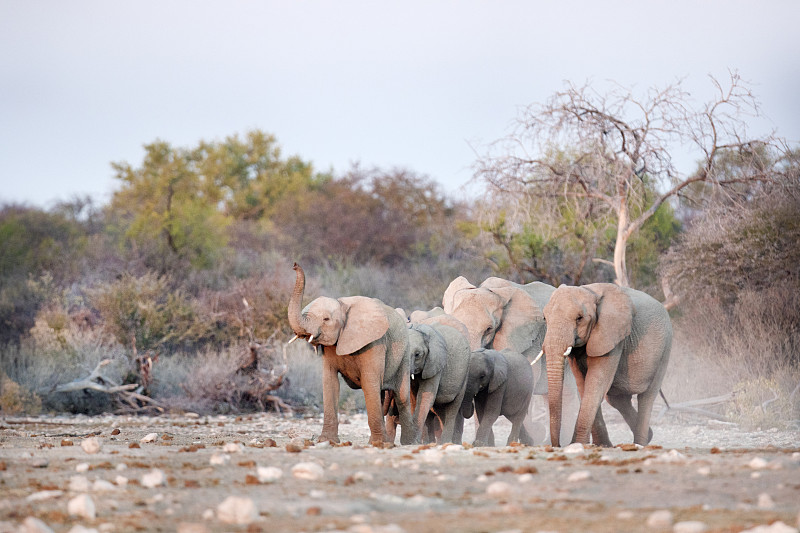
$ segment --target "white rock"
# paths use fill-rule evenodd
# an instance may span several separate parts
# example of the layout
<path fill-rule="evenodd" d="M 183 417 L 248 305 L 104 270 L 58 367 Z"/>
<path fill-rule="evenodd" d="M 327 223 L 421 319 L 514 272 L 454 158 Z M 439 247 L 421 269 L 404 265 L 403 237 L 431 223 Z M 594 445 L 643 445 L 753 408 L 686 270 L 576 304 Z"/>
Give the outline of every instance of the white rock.
<path fill-rule="evenodd" d="M 316 490 L 316 489 L 310 491 L 309 496 L 313 499 L 322 499 L 326 497 L 327 493 L 321 490 Z"/>
<path fill-rule="evenodd" d="M 305 462 L 303 463 L 299 463 L 293 466 L 291 471 L 293 476 L 300 479 L 311 480 L 313 481 L 321 479 L 324 475 L 324 469 L 319 464 L 311 462 Z"/>
<path fill-rule="evenodd" d="M 127 477 L 121 475 L 117 475 L 115 478 L 115 482 L 117 486 L 123 487 L 127 486 L 128 482 L 129 481 Z"/>
<path fill-rule="evenodd" d="M 91 497 L 87 494 L 81 494 L 69 500 L 67 507 L 68 513 L 73 516 L 78 516 L 92 520 L 96 518 L 96 507 Z"/>
<path fill-rule="evenodd" d="M 758 502 L 757 504 L 759 508 L 764 509 L 772 509 L 776 506 L 774 501 L 770 495 L 766 493 L 761 493 L 758 497 Z"/>
<path fill-rule="evenodd" d="M 534 475 L 530 473 L 523 473 L 525 474 L 520 474 L 517 478 L 517 479 L 519 483 L 528 483 L 534 480 Z"/>
<path fill-rule="evenodd" d="M 219 466 L 229 464 L 231 459 L 230 455 L 222 453 L 216 453 L 211 456 L 209 461 L 211 465 L 215 466 Z"/>
<path fill-rule="evenodd" d="M 673 529 L 673 533 L 701 533 L 706 532 L 707 528 L 706 524 L 700 521 L 682 521 L 674 524 Z"/>
<path fill-rule="evenodd" d="M 85 453 L 90 454 L 95 454 L 101 451 L 102 446 L 100 440 L 96 437 L 88 437 L 90 438 L 83 439 L 81 443 L 81 447 Z"/>
<path fill-rule="evenodd" d="M 646 523 L 648 527 L 653 528 L 667 528 L 673 526 L 673 514 L 668 510 L 659 510 L 655 511 L 649 515 Z"/>
<path fill-rule="evenodd" d="M 204 520 L 209 520 L 213 519 L 215 515 L 214 511 L 210 509 L 206 509 L 201 515 Z"/>
<path fill-rule="evenodd" d="M 239 443 L 227 443 L 222 448 L 223 452 L 228 453 L 242 453 L 244 450 L 244 446 Z"/>
<path fill-rule="evenodd" d="M 372 474 L 362 471 L 358 471 L 353 474 L 353 479 L 357 481 L 371 481 L 373 478 Z"/>
<path fill-rule="evenodd" d="M 422 462 L 430 464 L 437 464 L 441 463 L 443 457 L 443 453 L 440 449 L 430 448 L 422 451 L 419 455 L 422 461 Z"/>
<path fill-rule="evenodd" d="M 76 524 L 67 532 L 70 533 L 99 533 L 97 529 L 95 528 L 88 528 L 82 525 L 78 524 Z"/>
<path fill-rule="evenodd" d="M 446 453 L 457 453 L 463 451 L 464 449 L 463 445 L 457 444 L 452 444 L 447 446 L 442 450 Z"/>
<path fill-rule="evenodd" d="M 148 473 L 143 475 L 140 481 L 141 485 L 147 488 L 153 488 L 159 486 L 164 485 L 166 481 L 166 477 L 163 471 L 159 469 L 153 469 Z"/>
<path fill-rule="evenodd" d="M 633 518 L 635 516 L 633 512 L 628 510 L 624 510 L 617 513 L 616 517 L 621 520 L 629 520 Z"/>
<path fill-rule="evenodd" d="M 591 473 L 587 470 L 581 470 L 573 472 L 568 476 L 567 481 L 570 482 L 576 482 L 585 481 L 591 478 Z"/>
<path fill-rule="evenodd" d="M 45 490 L 43 491 L 39 491 L 30 495 L 26 497 L 26 501 L 32 502 L 37 501 L 41 501 L 61 496 L 64 492 L 60 490 Z"/>
<path fill-rule="evenodd" d="M 512 493 L 512 489 L 510 484 L 502 481 L 495 481 L 487 486 L 486 491 L 487 495 L 497 497 L 504 497 L 508 496 Z"/>
<path fill-rule="evenodd" d="M 332 444 L 328 441 L 321 441 L 316 443 L 315 442 L 314 448 L 321 449 L 330 448 Z"/>
<path fill-rule="evenodd" d="M 711 472 L 711 468 L 707 466 L 703 466 L 699 468 L 698 467 L 697 472 L 698 474 L 704 476 L 709 476 Z"/>
<path fill-rule="evenodd" d="M 273 483 L 277 481 L 281 478 L 283 474 L 281 469 L 273 466 L 267 467 L 257 467 L 257 476 L 260 483 Z"/>
<path fill-rule="evenodd" d="M 78 463 L 75 468 L 76 472 L 83 473 L 89 471 L 90 467 L 91 466 L 87 463 Z"/>
<path fill-rule="evenodd" d="M 124 470 L 128 468 L 128 465 L 125 463 L 120 463 L 116 465 L 115 470 L 120 471 Z"/>
<path fill-rule="evenodd" d="M 30 517 L 25 518 L 20 526 L 19 533 L 54 533 L 53 531 L 46 523 L 39 519 L 32 516 L 28 516 Z"/>
<path fill-rule="evenodd" d="M 582 444 L 577 442 L 571 444 L 567 446 L 562 450 L 564 454 L 569 455 L 575 455 L 584 453 L 584 448 Z"/>
<path fill-rule="evenodd" d="M 259 514 L 255 504 L 252 499 L 245 497 L 230 496 L 217 506 L 217 517 L 220 521 L 230 524 L 247 525 L 258 519 Z"/>
<path fill-rule="evenodd" d="M 142 438 L 140 440 L 141 443 L 148 443 L 153 442 L 158 438 L 158 434 L 156 433 L 149 433 Z"/>
<path fill-rule="evenodd" d="M 798 529 L 789 526 L 781 521 L 777 521 L 769 525 L 762 525 L 740 532 L 741 533 L 797 533 Z"/>
<path fill-rule="evenodd" d="M 760 457 L 754 457 L 748 464 L 749 467 L 755 470 L 763 469 L 767 467 L 769 463 L 764 459 Z"/>
<path fill-rule="evenodd" d="M 111 482 L 100 479 L 96 479 L 92 485 L 92 491 L 98 492 L 109 491 L 115 490 L 116 488 Z"/>
<path fill-rule="evenodd" d="M 70 478 L 68 487 L 70 491 L 75 492 L 87 492 L 90 487 L 89 479 L 84 476 L 77 476 L 71 476 Z"/>

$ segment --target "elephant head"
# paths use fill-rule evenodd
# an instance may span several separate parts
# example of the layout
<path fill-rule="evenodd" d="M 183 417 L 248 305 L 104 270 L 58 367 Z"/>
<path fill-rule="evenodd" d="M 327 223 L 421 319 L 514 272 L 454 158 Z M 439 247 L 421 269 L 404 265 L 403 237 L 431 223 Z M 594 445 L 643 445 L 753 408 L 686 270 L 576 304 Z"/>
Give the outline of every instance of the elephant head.
<path fill-rule="evenodd" d="M 295 286 L 289 302 L 288 317 L 290 325 L 297 337 L 306 338 L 315 345 L 336 346 L 336 354 L 341 355 L 352 354 L 382 337 L 389 330 L 389 322 L 379 302 L 370 298 L 358 296 L 339 298 L 320 297 L 312 301 L 301 312 L 300 307 L 305 286 L 305 276 L 301 267 L 295 262 L 296 279 Z"/>
<path fill-rule="evenodd" d="M 474 405 L 473 400 L 480 392 L 486 390 L 489 394 L 494 392 L 508 380 L 508 362 L 496 350 L 479 349 L 471 353 L 466 389 L 461 409 L 462 416 L 467 419 L 473 416 Z"/>
<path fill-rule="evenodd" d="M 498 278 L 489 278 L 477 288 L 462 276 L 455 279 L 448 287 L 443 296 L 443 311 L 461 321 L 468 329 L 470 346 L 472 350 L 489 347 L 497 349 L 510 348 L 522 353 L 532 346 L 544 327 L 541 308 L 530 294 L 520 285 Z"/>
<path fill-rule="evenodd" d="M 588 357 L 600 357 L 607 354 L 630 335 L 633 317 L 633 306 L 629 297 L 615 284 L 599 283 L 579 287 L 561 285 L 552 295 L 544 310 L 547 329 L 542 349 L 547 357 L 548 398 L 550 414 L 551 437 L 553 445 L 559 446 L 561 418 L 561 402 L 566 356 L 576 357 L 584 353 Z"/>
<path fill-rule="evenodd" d="M 442 335 L 429 325 L 419 324 L 414 324 L 409 327 L 409 348 L 411 355 L 412 375 L 420 375 L 421 379 L 426 380 L 442 374 L 447 364 L 448 350 L 445 340 Z"/>

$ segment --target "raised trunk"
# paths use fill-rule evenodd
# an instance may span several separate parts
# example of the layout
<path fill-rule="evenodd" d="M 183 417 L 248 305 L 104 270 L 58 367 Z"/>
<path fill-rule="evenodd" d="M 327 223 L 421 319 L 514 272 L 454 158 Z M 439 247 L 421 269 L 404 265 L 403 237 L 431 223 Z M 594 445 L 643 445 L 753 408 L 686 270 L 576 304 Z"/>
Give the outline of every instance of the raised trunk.
<path fill-rule="evenodd" d="M 561 419 L 562 417 L 562 397 L 564 370 L 564 358 L 561 353 L 555 352 L 546 354 L 548 387 L 548 399 L 550 419 L 551 444 L 556 447 L 560 446 Z"/>
<path fill-rule="evenodd" d="M 288 319 L 291 327 L 295 334 L 301 337 L 309 336 L 307 319 L 301 315 L 301 307 L 305 284 L 305 277 L 303 269 L 295 262 L 293 268 L 296 273 L 296 282 L 288 306 Z"/>

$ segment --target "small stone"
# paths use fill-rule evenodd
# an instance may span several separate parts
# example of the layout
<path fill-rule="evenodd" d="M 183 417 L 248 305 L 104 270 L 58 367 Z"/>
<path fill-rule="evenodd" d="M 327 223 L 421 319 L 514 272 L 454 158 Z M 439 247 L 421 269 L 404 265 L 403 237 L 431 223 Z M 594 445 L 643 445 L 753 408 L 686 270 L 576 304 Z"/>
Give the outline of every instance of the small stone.
<path fill-rule="evenodd" d="M 260 483 L 273 483 L 279 480 L 282 476 L 282 470 L 279 468 L 270 466 L 268 467 L 257 467 L 257 477 Z"/>
<path fill-rule="evenodd" d="M 510 484 L 502 481 L 493 482 L 487 486 L 486 491 L 487 495 L 495 497 L 507 497 L 512 493 L 512 489 Z"/>
<path fill-rule="evenodd" d="M 177 526 L 176 533 L 209 533 L 209 529 L 203 524 L 197 523 L 180 522 Z"/>
<path fill-rule="evenodd" d="M 149 488 L 153 488 L 159 486 L 164 485 L 166 481 L 166 477 L 163 471 L 159 469 L 153 469 L 148 473 L 143 475 L 140 482 L 143 487 Z"/>
<path fill-rule="evenodd" d="M 111 491 L 117 488 L 110 482 L 105 480 L 97 479 L 92 485 L 92 491 L 97 492 Z"/>
<path fill-rule="evenodd" d="M 57 497 L 63 495 L 63 491 L 59 490 L 44 490 L 32 494 L 26 497 L 26 501 L 32 502 L 37 501 L 41 501 Z"/>
<path fill-rule="evenodd" d="M 517 479 L 519 483 L 527 483 L 532 481 L 536 478 L 533 474 L 529 473 L 525 473 L 518 476 Z"/>
<path fill-rule="evenodd" d="M 739 532 L 741 533 L 797 533 L 798 530 L 789 526 L 781 521 L 777 521 L 769 525 L 760 525 L 750 529 Z"/>
<path fill-rule="evenodd" d="M 210 509 L 206 509 L 202 514 L 201 517 L 205 520 L 209 520 L 213 519 L 215 515 L 214 511 Z"/>
<path fill-rule="evenodd" d="M 123 487 L 127 486 L 128 482 L 129 481 L 127 477 L 120 475 L 119 475 L 115 477 L 115 482 L 117 486 Z"/>
<path fill-rule="evenodd" d="M 228 453 L 240 453 L 244 451 L 244 446 L 239 443 L 226 443 L 223 447 L 223 452 Z"/>
<path fill-rule="evenodd" d="M 46 523 L 39 519 L 32 516 L 30 516 L 24 519 L 19 530 L 18 529 L 19 533 L 54 533 L 53 531 Z"/>
<path fill-rule="evenodd" d="M 88 528 L 82 525 L 78 524 L 76 524 L 67 532 L 70 533 L 99 533 L 97 529 L 95 528 Z"/>
<path fill-rule="evenodd" d="M 83 439 L 81 443 L 81 447 L 85 453 L 90 454 L 95 454 L 101 451 L 102 446 L 100 440 L 96 437 L 88 437 L 90 438 Z"/>
<path fill-rule="evenodd" d="M 80 463 L 75 466 L 76 473 L 77 472 L 81 473 L 89 471 L 90 467 L 91 466 L 87 463 Z"/>
<path fill-rule="evenodd" d="M 315 448 L 320 449 L 330 448 L 332 444 L 328 441 L 320 441 L 322 442 L 317 442 L 314 446 Z"/>
<path fill-rule="evenodd" d="M 231 458 L 230 455 L 225 454 L 215 453 L 210 458 L 210 464 L 214 466 L 226 465 L 226 464 L 230 463 Z"/>
<path fill-rule="evenodd" d="M 697 472 L 698 474 L 704 476 L 709 476 L 711 472 L 711 468 L 707 466 L 703 466 L 699 468 L 698 467 Z"/>
<path fill-rule="evenodd" d="M 69 515 L 76 516 L 93 520 L 96 518 L 96 507 L 91 497 L 87 494 L 81 494 L 69 500 L 67 507 Z"/>
<path fill-rule="evenodd" d="M 760 457 L 755 457 L 747 464 L 751 469 L 758 470 L 766 468 L 768 466 L 768 462 L 764 459 Z"/>
<path fill-rule="evenodd" d="M 635 516 L 633 512 L 629 510 L 625 510 L 618 513 L 617 513 L 616 517 L 621 520 L 629 520 L 633 518 Z"/>
<path fill-rule="evenodd" d="M 567 479 L 568 482 L 577 482 L 589 480 L 591 477 L 590 471 L 586 470 L 579 470 L 581 471 L 576 471 L 570 474 Z"/>
<path fill-rule="evenodd" d="M 230 496 L 217 506 L 217 518 L 224 523 L 242 525 L 247 525 L 258 519 L 259 514 L 255 504 L 252 499 L 245 497 Z"/>
<path fill-rule="evenodd" d="M 433 464 L 438 464 L 442 462 L 443 456 L 443 452 L 440 450 L 432 448 L 423 450 L 419 455 L 421 459 L 424 463 Z"/>
<path fill-rule="evenodd" d="M 674 524 L 673 529 L 673 533 L 704 533 L 707 529 L 706 524 L 700 521 L 682 521 Z"/>
<path fill-rule="evenodd" d="M 373 478 L 372 474 L 362 471 L 358 471 L 353 474 L 353 479 L 356 481 L 371 481 Z"/>
<path fill-rule="evenodd" d="M 761 493 L 758 497 L 758 502 L 757 504 L 760 509 L 773 509 L 776 505 L 774 501 L 770 495 L 766 493 Z"/>
<path fill-rule="evenodd" d="M 158 437 L 158 433 L 149 433 L 142 438 L 140 440 L 141 443 L 148 443 L 156 441 Z"/>
<path fill-rule="evenodd" d="M 324 475 L 324 469 L 319 464 L 310 462 L 305 462 L 303 463 L 299 463 L 294 466 L 291 471 L 293 476 L 300 479 L 311 480 L 313 481 L 321 479 Z"/>
<path fill-rule="evenodd" d="M 567 446 L 562 450 L 565 455 L 575 455 L 584 453 L 584 449 L 583 444 L 575 442 Z"/>
<path fill-rule="evenodd" d="M 646 523 L 648 527 L 653 528 L 670 528 L 673 524 L 673 514 L 668 510 L 659 510 L 653 512 L 649 515 Z"/>

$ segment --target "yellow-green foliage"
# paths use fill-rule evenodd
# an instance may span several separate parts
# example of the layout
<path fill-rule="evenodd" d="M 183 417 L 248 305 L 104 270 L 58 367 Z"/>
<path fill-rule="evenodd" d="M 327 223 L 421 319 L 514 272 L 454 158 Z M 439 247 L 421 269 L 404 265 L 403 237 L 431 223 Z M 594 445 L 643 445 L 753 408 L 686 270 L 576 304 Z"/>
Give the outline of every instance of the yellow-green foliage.
<path fill-rule="evenodd" d="M 27 414 L 32 415 L 39 414 L 41 410 L 41 400 L 36 394 L 22 387 L 17 383 L 12 380 L 0 369 L 0 413 L 10 415 Z"/>
<path fill-rule="evenodd" d="M 734 390 L 734 397 L 727 414 L 731 420 L 751 429 L 777 427 L 788 420 L 798 417 L 798 406 L 792 404 L 789 393 L 780 386 L 775 380 L 763 377 L 759 377 L 738 383 Z"/>

